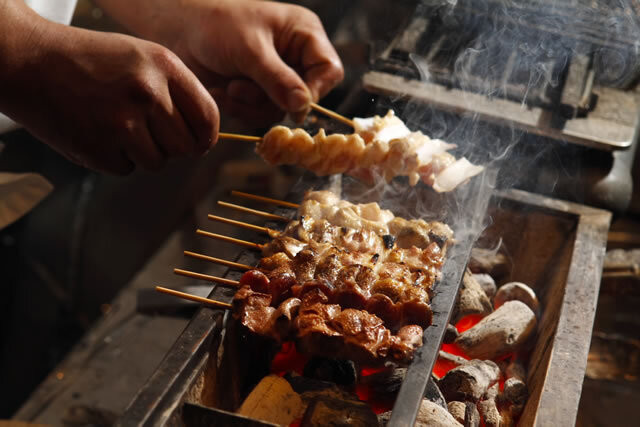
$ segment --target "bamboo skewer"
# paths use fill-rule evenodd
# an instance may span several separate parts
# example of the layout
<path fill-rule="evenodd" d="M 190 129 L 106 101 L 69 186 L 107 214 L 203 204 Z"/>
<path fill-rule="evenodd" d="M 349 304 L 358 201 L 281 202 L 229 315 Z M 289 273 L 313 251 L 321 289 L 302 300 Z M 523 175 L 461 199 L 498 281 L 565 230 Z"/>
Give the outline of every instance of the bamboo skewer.
<path fill-rule="evenodd" d="M 230 133 L 224 133 L 220 132 L 218 135 L 219 140 L 220 139 L 233 140 L 251 142 L 257 142 L 255 143 L 262 141 L 262 137 L 253 136 L 245 135 Z"/>
<path fill-rule="evenodd" d="M 260 270 L 259 268 L 253 267 L 248 265 L 226 260 L 205 255 L 190 251 L 184 251 L 184 255 L 187 256 L 198 259 L 226 266 L 232 268 L 242 270 L 250 270 L 255 269 Z"/>
<path fill-rule="evenodd" d="M 264 233 L 268 235 L 272 238 L 278 237 L 281 233 L 277 231 L 266 227 L 251 224 L 211 214 L 209 214 L 208 219 L 248 229 L 255 231 Z"/>
<path fill-rule="evenodd" d="M 205 280 L 217 283 L 222 285 L 229 286 L 235 286 L 235 287 L 239 286 L 239 282 L 237 281 L 210 275 L 199 273 L 193 272 L 186 270 L 174 268 L 174 274 L 201 280 Z"/>
<path fill-rule="evenodd" d="M 251 214 L 263 217 L 268 219 L 280 221 L 287 222 L 291 221 L 291 219 L 284 216 L 279 215 L 266 212 L 249 208 L 243 206 L 225 202 L 219 200 L 218 203 L 221 206 L 227 207 L 235 210 Z"/>
<path fill-rule="evenodd" d="M 314 110 L 343 123 L 353 128 L 355 123 L 352 120 L 333 111 L 325 108 L 315 103 L 311 103 L 310 107 Z M 262 141 L 262 137 L 255 136 L 230 133 L 218 132 L 218 139 L 234 140 L 238 141 L 253 142 L 257 143 Z"/>
<path fill-rule="evenodd" d="M 295 203 L 288 202 L 283 200 L 275 199 L 257 195 L 252 194 L 233 190 L 231 193 L 232 195 L 245 198 L 263 202 L 282 206 L 296 209 L 300 207 L 300 205 Z"/>
<path fill-rule="evenodd" d="M 254 249 L 261 250 L 263 249 L 264 245 L 259 244 L 238 239 L 214 233 L 209 232 L 199 229 L 196 232 L 197 234 L 211 238 L 223 241 L 237 244 Z"/>
<path fill-rule="evenodd" d="M 198 296 L 163 287 L 159 286 L 155 286 L 155 290 L 159 292 L 178 297 L 180 298 L 197 302 L 217 308 L 227 309 L 231 309 L 232 305 L 230 304 Z"/>
<path fill-rule="evenodd" d="M 352 120 L 333 111 L 325 108 L 315 103 L 310 103 L 310 107 L 315 110 L 347 125 L 353 128 L 354 124 Z"/>

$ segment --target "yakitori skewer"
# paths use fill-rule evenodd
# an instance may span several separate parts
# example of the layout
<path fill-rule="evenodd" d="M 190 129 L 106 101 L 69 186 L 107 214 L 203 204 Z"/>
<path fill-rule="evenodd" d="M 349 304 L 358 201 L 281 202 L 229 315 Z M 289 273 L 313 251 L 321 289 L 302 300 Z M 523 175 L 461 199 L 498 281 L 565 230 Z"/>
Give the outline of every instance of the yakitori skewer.
<path fill-rule="evenodd" d="M 184 251 L 184 255 L 187 256 L 198 259 L 226 266 L 232 268 L 242 270 L 246 270 L 259 269 L 248 265 L 226 260 L 190 251 Z"/>
<path fill-rule="evenodd" d="M 237 281 L 219 277 L 200 273 L 190 271 L 176 268 L 173 269 L 175 274 L 192 278 L 201 280 L 205 280 L 220 284 L 226 286 L 239 286 L 239 282 Z"/>
<path fill-rule="evenodd" d="M 351 127 L 355 127 L 353 121 L 344 116 L 341 115 L 331 110 L 325 108 L 315 103 L 311 103 L 310 105 L 312 109 L 326 115 Z"/>
<path fill-rule="evenodd" d="M 293 203 L 287 201 L 271 198 L 233 190 L 231 193 L 232 195 L 245 198 L 263 202 L 282 206 L 296 209 L 301 206 L 299 204 Z"/>
<path fill-rule="evenodd" d="M 249 208 L 243 206 L 225 202 L 221 201 L 217 201 L 219 205 L 225 207 L 239 211 L 263 217 L 271 220 L 275 220 L 284 222 L 288 222 L 292 220 L 284 216 Z"/>
<path fill-rule="evenodd" d="M 274 238 L 280 235 L 280 232 L 266 227 L 260 226 L 239 221 L 223 217 L 211 214 L 209 214 L 207 219 L 220 222 L 227 224 L 236 226 L 267 234 L 272 238 Z"/>
<path fill-rule="evenodd" d="M 218 135 L 218 138 L 221 139 L 233 140 L 251 142 L 259 142 L 263 139 L 261 137 L 245 135 L 230 133 L 224 133 L 220 132 Z"/>
<path fill-rule="evenodd" d="M 223 241 L 237 244 L 254 249 L 261 250 L 263 249 L 264 245 L 259 244 L 238 239 L 214 233 L 209 232 L 199 229 L 196 232 L 197 234 L 211 238 Z"/>
<path fill-rule="evenodd" d="M 156 286 L 156 291 L 184 299 L 193 301 L 201 303 L 212 307 L 226 309 L 231 309 L 232 305 L 230 304 L 202 297 L 167 288 L 159 286 Z"/>

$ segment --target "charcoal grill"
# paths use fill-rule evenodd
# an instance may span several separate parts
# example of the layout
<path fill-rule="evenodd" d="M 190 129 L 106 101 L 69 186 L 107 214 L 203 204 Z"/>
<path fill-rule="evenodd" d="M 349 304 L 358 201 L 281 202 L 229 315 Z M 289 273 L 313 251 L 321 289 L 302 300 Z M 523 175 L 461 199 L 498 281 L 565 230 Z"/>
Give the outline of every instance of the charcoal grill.
<path fill-rule="evenodd" d="M 398 100 L 406 99 L 430 108 L 429 116 L 420 115 L 418 123 L 433 134 L 446 122 L 446 134 L 435 136 L 448 138 L 459 123 L 472 121 L 507 130 L 492 139 L 511 141 L 515 132 L 530 151 L 529 157 L 539 157 L 541 161 L 532 167 L 531 174 L 539 178 L 535 181 L 519 178 L 518 188 L 621 211 L 629 206 L 633 189 L 631 171 L 636 150 L 640 113 L 640 41 L 639 7 L 636 1 L 613 2 L 580 0 L 538 0 L 534 1 L 460 0 L 456 2 L 424 0 L 402 30 L 383 51 L 372 54 L 370 71 L 362 77 L 362 87 L 366 92 Z M 460 139 L 470 139 L 470 132 L 462 131 Z M 370 99 L 360 94 L 351 99 Z M 361 105 L 344 112 L 357 112 Z M 564 158 L 561 165 L 555 158 Z M 546 158 L 540 154 L 551 152 Z"/>
<path fill-rule="evenodd" d="M 513 190 L 494 193 L 487 208 L 493 222 L 480 239 L 485 245 L 494 245 L 501 237 L 511 252 L 513 264 L 509 279 L 528 282 L 540 297 L 544 311 L 540 320 L 537 343 L 529 365 L 530 397 L 519 425 L 569 425 L 575 422 L 596 304 L 610 214 L 605 211 Z M 233 414 L 239 403 L 243 383 L 260 362 L 260 352 L 248 353 L 252 347 L 232 339 L 234 323 L 225 312 L 201 307 L 158 368 L 130 405 L 120 421 L 120 425 L 179 425 L 196 426 L 213 424 L 247 426 L 270 424 Z M 425 344 L 416 356 L 402 385 L 389 426 L 412 426 L 442 339 L 442 330 L 448 319 L 472 242 L 462 240 L 449 256 L 462 262 L 445 264 L 444 280 L 438 284 L 433 301 L 434 324 L 425 331 Z M 230 300 L 234 290 L 215 288 L 210 297 L 220 300 Z M 256 262 L 256 253 L 243 252 L 237 260 L 243 263 Z M 339 180 L 330 182 L 333 191 L 342 187 Z M 292 202 L 301 199 L 299 193 L 292 196 Z M 237 278 L 237 272 L 228 272 L 228 277 Z"/>
<path fill-rule="evenodd" d="M 608 174 L 618 174 L 621 166 L 629 174 L 640 108 L 632 88 L 638 73 L 637 43 L 627 37 L 609 37 L 597 31 L 604 15 L 612 18 L 622 29 L 635 24 L 629 11 L 612 9 L 586 16 L 582 26 L 558 34 L 559 23 L 569 22 L 578 2 L 509 2 L 460 0 L 453 6 L 443 1 L 423 1 L 403 32 L 375 59 L 362 81 L 365 90 L 394 99 L 405 99 L 430 106 L 439 111 L 520 130 L 550 141 L 565 141 L 610 156 L 614 164 Z M 529 283 L 540 298 L 543 309 L 535 349 L 529 361 L 529 398 L 519 425 L 575 425 L 597 299 L 610 216 L 609 212 L 518 190 L 497 190 L 474 206 L 462 206 L 461 213 L 487 212 L 491 222 L 479 241 L 491 248 L 502 238 L 513 260 L 509 280 Z M 234 338 L 234 321 L 223 311 L 201 308 L 120 420 L 120 425 L 271 425 L 233 413 L 243 400 L 243 392 L 259 373 L 269 355 L 247 357 L 248 352 L 262 348 L 263 342 L 244 343 Z M 389 426 L 413 426 L 433 366 L 476 234 L 464 234 L 448 255 L 442 281 L 435 287 L 433 325 L 425 330 L 425 343 L 416 355 L 401 386 Z M 529 58 L 526 53 L 493 37 L 481 38 L 488 26 L 508 27 L 515 12 L 528 24 L 511 33 L 522 36 L 525 41 L 534 36 L 561 43 L 548 51 L 559 49 L 563 56 Z M 331 186 L 332 191 L 346 189 L 341 179 L 307 181 L 289 197 L 291 201 L 299 201 L 305 189 Z M 623 72 L 613 75 L 600 65 L 620 55 L 628 55 Z M 463 55 L 464 61 L 449 61 L 470 47 L 492 51 L 487 57 Z M 235 291 L 217 287 L 210 298 L 229 302 Z M 628 191 L 612 204 L 621 207 L 630 195 L 630 183 L 612 182 Z M 255 265 L 257 254 L 243 252 L 236 261 Z M 550 77 L 537 80 L 532 63 L 543 65 Z M 362 113 L 362 106 L 345 106 L 341 113 Z M 488 71 L 487 58 L 503 58 Z M 474 192 L 480 180 L 472 180 L 466 191 Z M 612 113 L 612 105 L 625 107 L 617 114 Z M 227 272 L 229 278 L 238 279 L 238 272 Z M 279 215 L 292 215 L 280 210 Z M 458 31 L 462 27 L 473 32 Z"/>

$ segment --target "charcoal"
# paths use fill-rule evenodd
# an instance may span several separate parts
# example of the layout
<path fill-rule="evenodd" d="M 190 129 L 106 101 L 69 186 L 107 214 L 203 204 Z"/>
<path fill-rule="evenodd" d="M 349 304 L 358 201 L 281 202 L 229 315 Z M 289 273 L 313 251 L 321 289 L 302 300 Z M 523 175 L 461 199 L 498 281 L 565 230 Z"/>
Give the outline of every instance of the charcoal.
<path fill-rule="evenodd" d="M 314 357 L 304 367 L 303 375 L 308 378 L 331 382 L 341 385 L 349 386 L 355 384 L 357 375 L 355 365 L 352 361 L 333 359 L 318 357 Z"/>
<path fill-rule="evenodd" d="M 497 406 L 496 401 L 499 391 L 499 385 L 496 383 L 486 391 L 481 400 L 477 405 L 478 410 L 484 421 L 484 425 L 487 427 L 499 427 L 503 426 L 503 421 L 502 416 Z"/>
<path fill-rule="evenodd" d="M 473 277 L 473 276 L 468 270 L 464 275 L 452 316 L 452 323 L 456 323 L 467 315 L 487 315 L 493 311 L 493 307 L 491 302 L 478 282 Z"/>
<path fill-rule="evenodd" d="M 390 394 L 397 393 L 406 374 L 407 368 L 392 368 L 362 377 L 361 382 L 369 387 L 378 394 Z"/>
<path fill-rule="evenodd" d="M 448 410 L 437 404 L 427 399 L 423 399 L 419 409 L 418 415 L 414 426 L 419 427 L 462 427 L 463 425 L 457 421 L 455 419 L 448 411 Z"/>
<path fill-rule="evenodd" d="M 451 370 L 440 380 L 438 384 L 444 396 L 447 401 L 459 400 L 464 401 L 477 401 L 482 397 L 489 387 L 498 381 L 500 373 L 498 366 L 493 361 L 472 360 L 467 363 Z"/>
<path fill-rule="evenodd" d="M 518 351 L 533 334 L 536 328 L 537 323 L 535 315 L 527 305 L 519 301 L 508 301 L 471 328 L 461 334 L 455 342 L 466 354 L 473 358 L 482 359 L 494 359 L 508 353 Z"/>
<path fill-rule="evenodd" d="M 494 304 L 496 309 L 498 308 L 508 301 L 513 301 L 515 300 L 520 301 L 527 305 L 536 315 L 539 311 L 539 302 L 535 293 L 529 286 L 519 282 L 511 282 L 501 286 L 497 291 L 494 300 Z"/>
<path fill-rule="evenodd" d="M 493 299 L 497 291 L 497 287 L 495 281 L 489 274 L 481 273 L 479 274 L 473 274 L 473 277 L 480 285 L 489 299 Z"/>
<path fill-rule="evenodd" d="M 443 343 L 448 344 L 453 343 L 457 338 L 459 334 L 455 326 L 451 324 L 448 324 L 446 328 L 444 336 Z"/>
<path fill-rule="evenodd" d="M 301 422 L 301 427 L 318 427 L 322 426 L 343 427 L 360 427 L 378 426 L 378 418 L 367 403 L 362 402 L 355 400 L 346 400 L 323 397 L 317 397 L 310 403 L 305 412 Z"/>
<path fill-rule="evenodd" d="M 447 404 L 445 399 L 437 384 L 436 383 L 435 379 L 432 375 L 427 384 L 425 391 L 424 397 L 446 409 L 447 408 Z"/>
<path fill-rule="evenodd" d="M 480 424 L 480 415 L 476 405 L 471 402 L 467 402 L 453 401 L 448 403 L 448 410 L 457 421 L 462 424 L 466 427 L 478 427 Z"/>

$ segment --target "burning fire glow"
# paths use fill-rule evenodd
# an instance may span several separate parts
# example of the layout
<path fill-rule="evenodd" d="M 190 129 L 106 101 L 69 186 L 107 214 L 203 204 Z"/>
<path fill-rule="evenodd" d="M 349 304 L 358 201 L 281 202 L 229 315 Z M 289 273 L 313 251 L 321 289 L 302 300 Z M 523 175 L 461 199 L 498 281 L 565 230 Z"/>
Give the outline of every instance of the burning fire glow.
<path fill-rule="evenodd" d="M 304 367 L 311 358 L 307 355 L 301 354 L 296 349 L 294 342 L 285 342 L 278 353 L 274 357 L 271 364 L 271 373 L 282 376 L 289 372 L 294 372 L 303 376 Z M 369 386 L 358 382 L 355 387 L 355 392 L 360 400 L 369 404 L 374 413 L 379 414 L 392 410 L 395 400 L 395 396 L 380 396 Z M 482 315 L 470 315 L 461 319 L 455 326 L 459 333 L 461 333 L 473 327 L 482 319 Z M 441 379 L 447 372 L 456 367 L 454 363 L 438 359 L 433 367 L 433 374 Z M 463 352 L 456 344 L 442 344 L 441 349 L 443 351 L 470 360 L 470 357 Z M 384 371 L 386 367 L 362 367 L 359 374 L 360 378 Z M 500 358 L 500 360 L 506 359 L 515 358 L 516 354 L 508 354 Z M 504 385 L 504 378 L 500 377 L 500 390 L 502 390 Z"/>

